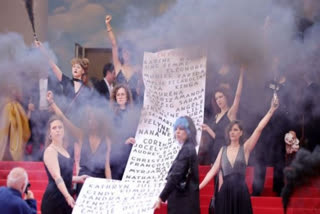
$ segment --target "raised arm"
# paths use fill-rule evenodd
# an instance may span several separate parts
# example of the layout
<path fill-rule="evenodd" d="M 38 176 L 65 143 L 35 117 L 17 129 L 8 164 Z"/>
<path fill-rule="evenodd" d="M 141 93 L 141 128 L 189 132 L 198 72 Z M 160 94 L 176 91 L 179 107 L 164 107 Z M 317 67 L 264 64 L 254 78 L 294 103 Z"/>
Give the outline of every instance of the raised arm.
<path fill-rule="evenodd" d="M 214 164 L 206 175 L 204 179 L 201 183 L 199 187 L 200 190 L 207 185 L 210 180 L 217 174 L 220 168 L 221 164 L 222 148 L 221 148 L 215 161 Z"/>
<path fill-rule="evenodd" d="M 234 101 L 228 113 L 228 118 L 229 116 L 230 121 L 236 120 L 241 96 L 243 85 L 243 77 L 245 69 L 245 66 L 241 65 L 240 70 L 240 74 L 239 78 L 236 92 L 235 96 Z"/>
<path fill-rule="evenodd" d="M 60 69 L 50 57 L 46 49 L 45 49 L 40 41 L 35 41 L 35 46 L 39 48 L 39 49 L 47 58 L 50 66 L 57 78 L 61 83 L 62 80 L 62 76 L 63 74 L 61 70 Z"/>
<path fill-rule="evenodd" d="M 118 51 L 118 47 L 116 39 L 114 34 L 112 30 L 111 24 L 110 24 L 112 17 L 111 15 L 107 15 L 105 21 L 108 34 L 108 36 L 111 42 L 112 48 L 112 53 L 113 63 L 115 68 L 116 76 L 117 76 L 121 69 L 121 64 L 119 60 Z"/>
<path fill-rule="evenodd" d="M 63 121 L 66 126 L 67 129 L 70 130 L 71 134 L 81 142 L 82 142 L 83 133 L 82 133 L 81 129 L 75 126 L 64 114 L 61 110 L 56 104 L 54 101 L 53 94 L 53 92 L 52 91 L 48 91 L 47 94 L 47 100 L 50 106 L 56 115 L 58 115 Z"/>
<path fill-rule="evenodd" d="M 57 187 L 64 197 L 67 202 L 69 206 L 73 208 L 75 204 L 75 202 L 73 198 L 69 193 L 64 182 L 63 178 L 61 177 L 59 164 L 58 161 L 58 156 L 57 151 L 50 147 L 49 147 L 45 150 L 44 155 L 44 162 L 50 174 L 55 181 Z"/>
<path fill-rule="evenodd" d="M 108 138 L 106 138 L 107 150 L 106 156 L 105 171 L 105 175 L 107 179 L 112 179 L 111 173 L 110 162 L 111 145 L 111 140 Z"/>
<path fill-rule="evenodd" d="M 255 146 L 263 130 L 268 123 L 274 113 L 278 107 L 279 106 L 279 102 L 278 99 L 274 99 L 274 97 L 271 102 L 270 108 L 266 114 L 259 123 L 258 125 L 252 134 L 249 138 L 244 144 L 244 149 L 247 157 L 248 157 Z"/>
<path fill-rule="evenodd" d="M 214 140 L 216 136 L 216 135 L 214 131 L 209 127 L 211 126 L 208 126 L 208 125 L 204 123 L 205 124 L 201 124 L 203 125 L 201 126 L 203 131 L 206 131 Z"/>

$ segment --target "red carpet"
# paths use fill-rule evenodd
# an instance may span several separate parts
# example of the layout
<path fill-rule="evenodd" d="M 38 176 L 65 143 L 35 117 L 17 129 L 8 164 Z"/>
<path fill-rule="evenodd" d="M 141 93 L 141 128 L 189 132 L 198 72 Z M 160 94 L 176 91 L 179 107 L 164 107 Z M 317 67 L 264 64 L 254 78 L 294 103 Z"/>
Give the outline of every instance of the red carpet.
<path fill-rule="evenodd" d="M 31 189 L 34 193 L 38 206 L 38 210 L 40 210 L 42 196 L 47 184 L 47 176 L 42 162 L 12 162 L 0 161 L 0 186 L 6 185 L 6 179 L 7 175 L 12 168 L 19 166 L 25 168 L 29 175 L 29 180 L 31 184 Z M 308 185 L 300 188 L 295 191 L 288 210 L 288 214 L 320 214 L 320 178 L 312 180 Z M 274 197 L 275 195 L 272 191 L 272 183 L 273 169 L 268 167 L 266 175 L 266 179 L 263 193 L 261 197 L 251 197 L 254 213 L 255 214 L 283 214 L 283 211 L 280 197 Z M 213 193 L 213 180 L 200 192 L 201 209 L 201 213 L 204 214 L 208 213 L 208 208 L 209 202 Z M 249 167 L 247 170 L 246 179 L 250 192 L 252 191 L 253 172 L 253 168 Z M 199 166 L 200 180 L 202 180 L 209 169 L 209 166 Z M 166 205 L 163 205 L 160 209 L 155 212 L 155 214 L 166 214 Z"/>

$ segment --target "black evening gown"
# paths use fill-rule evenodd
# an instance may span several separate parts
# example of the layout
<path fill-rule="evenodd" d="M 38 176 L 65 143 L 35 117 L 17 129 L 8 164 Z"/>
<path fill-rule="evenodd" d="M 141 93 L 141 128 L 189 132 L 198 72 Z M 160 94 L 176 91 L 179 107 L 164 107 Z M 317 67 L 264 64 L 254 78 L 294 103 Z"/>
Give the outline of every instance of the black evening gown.
<path fill-rule="evenodd" d="M 63 109 L 64 114 L 75 124 L 80 123 L 81 121 L 83 111 L 82 107 L 89 104 L 92 97 L 93 96 L 91 90 L 80 81 L 82 85 L 81 86 L 78 91 L 79 92 L 75 92 L 74 87 L 74 81 L 65 75 L 63 74 L 62 76 L 61 85 L 63 89 L 63 94 L 65 98 L 65 101 Z"/>
<path fill-rule="evenodd" d="M 219 152 L 221 148 L 222 147 L 226 145 L 225 136 L 225 130 L 228 125 L 229 125 L 230 121 L 227 114 L 228 114 L 228 110 L 220 119 L 217 124 L 216 122 L 216 118 L 214 119 L 212 124 L 209 124 L 209 125 L 216 135 L 215 139 L 212 139 L 211 143 L 210 141 L 210 145 L 211 149 L 210 148 L 211 154 L 211 163 L 214 163 Z"/>
<path fill-rule="evenodd" d="M 247 167 L 245 159 L 244 149 L 243 145 L 240 146 L 233 168 L 227 156 L 227 148 L 225 145 L 223 148 L 221 160 L 221 165 L 223 176 L 223 183 L 219 192 L 216 197 L 215 204 L 215 214 L 253 214 L 250 195 L 246 184 L 245 179 L 246 167 Z"/>
<path fill-rule="evenodd" d="M 107 149 L 107 145 L 105 141 L 105 139 L 102 139 L 98 147 L 95 152 L 92 152 L 90 145 L 89 139 L 87 136 L 82 146 L 80 160 L 80 167 L 79 176 L 83 175 L 87 175 L 91 177 L 101 178 L 105 178 L 105 168 Z M 83 184 L 78 183 L 80 184 L 77 184 L 77 194 L 79 194 Z"/>
<path fill-rule="evenodd" d="M 216 159 L 221 148 L 221 147 L 226 146 L 225 133 L 225 131 L 230 122 L 230 120 L 228 117 L 228 110 L 220 119 L 217 123 L 216 120 L 217 114 L 215 117 L 212 124 L 210 124 L 210 126 L 215 133 L 216 135 L 215 139 L 212 139 L 212 141 L 210 143 L 211 158 L 210 156 L 211 163 L 214 163 Z M 219 184 L 218 176 L 215 176 L 214 181 L 214 187 L 215 197 L 217 197 L 217 193 Z"/>
<path fill-rule="evenodd" d="M 132 144 L 126 144 L 125 141 L 130 137 L 135 137 L 137 126 L 139 119 L 139 112 L 133 109 L 128 109 L 123 110 L 119 109 L 117 113 L 114 114 L 114 124 L 115 130 L 113 134 L 110 157 L 110 166 L 112 175 L 112 179 L 118 180 L 122 180 L 122 179 L 126 166 L 132 148 Z"/>
<path fill-rule="evenodd" d="M 45 167 L 48 178 L 48 184 L 45 192 L 42 199 L 41 209 L 41 213 L 44 214 L 69 214 L 72 212 L 72 208 L 68 205 L 64 197 L 60 191 L 57 187 L 55 182 L 51 175 L 46 166 Z M 72 181 L 73 171 L 73 167 L 74 161 L 72 157 L 68 158 L 62 155 L 58 152 L 58 159 L 60 170 L 61 176 L 69 192 L 70 193 L 71 193 Z"/>

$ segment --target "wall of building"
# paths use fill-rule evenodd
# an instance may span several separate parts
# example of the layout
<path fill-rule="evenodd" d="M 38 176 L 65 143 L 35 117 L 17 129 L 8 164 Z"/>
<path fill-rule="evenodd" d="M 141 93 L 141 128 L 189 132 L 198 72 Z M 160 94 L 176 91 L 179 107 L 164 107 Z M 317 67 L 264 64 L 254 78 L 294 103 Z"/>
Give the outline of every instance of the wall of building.
<path fill-rule="evenodd" d="M 17 32 L 22 35 L 27 45 L 33 43 L 33 35 L 32 28 L 27 12 L 25 5 L 25 0 L 1 0 L 0 5 L 0 33 L 13 32 Z M 48 29 L 48 0 L 33 0 L 34 4 L 34 16 L 35 26 L 38 37 L 40 41 L 44 41 L 47 39 Z"/>

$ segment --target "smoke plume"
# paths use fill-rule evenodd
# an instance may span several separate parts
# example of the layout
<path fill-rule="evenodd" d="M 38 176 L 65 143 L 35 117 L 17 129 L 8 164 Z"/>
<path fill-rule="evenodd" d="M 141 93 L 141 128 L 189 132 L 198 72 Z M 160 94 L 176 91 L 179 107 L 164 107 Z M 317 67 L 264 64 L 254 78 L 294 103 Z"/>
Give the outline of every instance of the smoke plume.
<path fill-rule="evenodd" d="M 286 184 L 281 193 L 284 210 L 286 211 L 290 202 L 290 198 L 296 188 L 304 185 L 308 183 L 311 179 L 320 175 L 320 146 L 317 146 L 312 153 L 309 151 L 304 149 L 300 149 L 297 153 L 295 158 L 292 162 L 289 167 L 286 168 L 284 172 L 285 174 Z"/>

